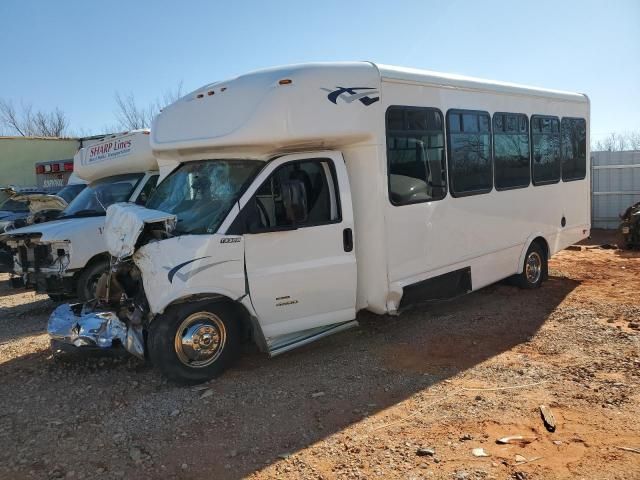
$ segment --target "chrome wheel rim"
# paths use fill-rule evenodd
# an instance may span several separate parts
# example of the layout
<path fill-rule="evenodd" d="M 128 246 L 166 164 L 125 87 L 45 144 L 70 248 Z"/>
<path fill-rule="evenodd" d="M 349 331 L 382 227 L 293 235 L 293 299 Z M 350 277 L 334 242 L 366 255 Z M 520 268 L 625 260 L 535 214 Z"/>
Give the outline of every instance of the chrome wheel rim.
<path fill-rule="evenodd" d="M 528 255 L 525 267 L 525 272 L 527 281 L 533 284 L 537 283 L 540 279 L 542 271 L 542 260 L 538 252 L 532 252 Z"/>
<path fill-rule="evenodd" d="M 180 325 L 176 332 L 174 344 L 176 353 L 180 361 L 185 365 L 192 368 L 201 368 L 209 366 L 217 360 L 221 354 L 226 343 L 227 334 L 224 324 L 220 318 L 211 312 L 197 312 L 187 317 Z"/>

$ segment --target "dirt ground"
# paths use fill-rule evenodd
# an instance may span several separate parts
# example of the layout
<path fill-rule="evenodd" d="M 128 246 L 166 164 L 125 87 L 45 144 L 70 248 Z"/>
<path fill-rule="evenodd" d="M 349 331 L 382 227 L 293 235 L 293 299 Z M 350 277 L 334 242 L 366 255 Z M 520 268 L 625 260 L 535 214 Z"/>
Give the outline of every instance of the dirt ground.
<path fill-rule="evenodd" d="M 166 383 L 157 372 L 132 357 L 51 356 L 45 331 L 47 318 L 54 305 L 46 296 L 10 291 L 5 276 L 0 278 L 0 478 L 56 478 L 271 479 L 282 478 L 319 479 L 375 478 L 432 479 L 640 479 L 640 270 L 640 253 L 587 247 L 557 254 L 550 263 L 550 279 L 537 291 L 524 291 L 502 283 L 450 301 L 417 307 L 397 317 L 359 316 L 361 326 L 273 359 L 250 349 L 237 366 L 220 378 L 196 389 Z M 544 427 L 538 406 L 549 406 L 558 426 L 553 434 Z M 495 440 L 512 434 L 530 437 L 531 443 L 499 445 Z M 597 233 L 588 245 L 611 241 Z M 479 447 L 487 457 L 473 456 Z"/>

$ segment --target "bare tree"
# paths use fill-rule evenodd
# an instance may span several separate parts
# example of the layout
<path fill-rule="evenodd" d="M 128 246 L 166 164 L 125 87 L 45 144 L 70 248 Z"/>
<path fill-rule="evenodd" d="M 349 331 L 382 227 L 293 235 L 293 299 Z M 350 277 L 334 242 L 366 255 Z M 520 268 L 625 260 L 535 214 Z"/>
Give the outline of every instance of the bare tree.
<path fill-rule="evenodd" d="M 116 119 L 119 128 L 127 130 L 150 128 L 153 118 L 167 105 L 175 101 L 182 96 L 182 89 L 183 85 L 181 80 L 175 89 L 165 91 L 161 99 L 157 99 L 146 106 L 139 105 L 136 101 L 134 95 L 131 93 L 123 97 L 118 91 L 115 95 L 116 107 Z"/>
<path fill-rule="evenodd" d="M 640 150 L 640 131 L 635 131 L 637 132 L 630 132 L 627 136 L 628 145 L 631 150 Z"/>
<path fill-rule="evenodd" d="M 597 151 L 617 151 L 640 150 L 640 132 L 636 131 L 637 132 L 628 132 L 623 134 L 619 134 L 614 132 L 610 133 L 604 140 L 599 140 L 593 143 L 592 144 L 592 150 Z"/>
<path fill-rule="evenodd" d="M 69 122 L 64 112 L 57 108 L 50 112 L 46 112 L 39 110 L 34 112 L 31 104 L 26 104 L 22 103 L 20 110 L 16 109 L 12 102 L 0 99 L 0 122 L 5 129 L 12 133 L 24 136 L 63 137 L 67 132 Z"/>

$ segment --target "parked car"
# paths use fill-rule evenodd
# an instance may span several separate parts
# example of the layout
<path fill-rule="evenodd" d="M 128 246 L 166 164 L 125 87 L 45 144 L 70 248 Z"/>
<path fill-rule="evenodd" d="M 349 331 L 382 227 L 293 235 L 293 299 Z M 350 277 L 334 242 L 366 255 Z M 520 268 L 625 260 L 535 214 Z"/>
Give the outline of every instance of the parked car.
<path fill-rule="evenodd" d="M 9 196 L 0 206 L 0 234 L 4 233 L 35 223 L 42 223 L 57 218 L 66 207 L 86 186 L 86 181 L 71 177 L 72 183 L 53 193 L 50 189 L 46 191 L 41 189 L 10 187 L 1 190 Z M 11 250 L 4 241 L 0 241 L 0 272 L 13 272 L 13 256 Z"/>

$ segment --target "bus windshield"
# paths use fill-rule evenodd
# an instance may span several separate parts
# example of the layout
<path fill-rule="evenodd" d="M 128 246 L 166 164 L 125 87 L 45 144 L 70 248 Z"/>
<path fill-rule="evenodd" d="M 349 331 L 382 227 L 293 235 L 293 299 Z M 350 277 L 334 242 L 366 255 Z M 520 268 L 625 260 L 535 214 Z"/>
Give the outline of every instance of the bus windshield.
<path fill-rule="evenodd" d="M 114 203 L 130 201 L 129 200 L 134 190 L 144 174 L 127 174 L 108 177 L 95 181 L 90 184 L 76 196 L 66 208 L 63 213 L 63 217 L 87 215 L 104 215 L 107 207 Z"/>
<path fill-rule="evenodd" d="M 168 176 L 158 187 L 147 203 L 148 208 L 159 210 L 177 215 L 176 233 L 215 233 L 231 208 L 265 162 L 249 160 L 204 160 L 184 163 Z"/>

